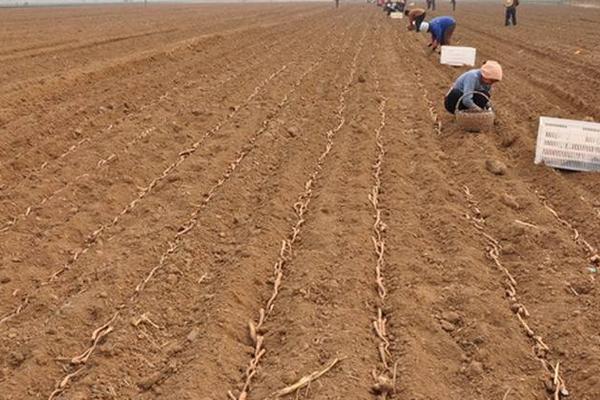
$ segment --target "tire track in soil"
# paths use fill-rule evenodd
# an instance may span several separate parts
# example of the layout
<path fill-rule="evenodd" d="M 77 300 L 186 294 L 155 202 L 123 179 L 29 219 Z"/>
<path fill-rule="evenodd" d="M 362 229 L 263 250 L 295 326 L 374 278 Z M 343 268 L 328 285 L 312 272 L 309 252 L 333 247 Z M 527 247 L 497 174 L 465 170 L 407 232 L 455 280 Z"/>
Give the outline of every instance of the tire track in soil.
<path fill-rule="evenodd" d="M 244 399 L 248 397 L 265 398 L 285 384 L 289 384 L 307 374 L 301 372 L 317 370 L 315 363 L 326 364 L 347 354 L 339 354 L 339 347 L 368 350 L 373 340 L 366 330 L 353 331 L 338 318 L 346 311 L 361 311 L 364 327 L 371 325 L 361 296 L 345 306 L 339 302 L 329 307 L 324 304 L 328 301 L 325 291 L 330 288 L 339 296 L 344 288 L 365 289 L 370 285 L 364 277 L 363 266 L 355 262 L 352 271 L 347 270 L 348 280 L 336 279 L 337 271 L 346 259 L 341 255 L 345 252 L 361 259 L 368 258 L 371 253 L 368 244 L 369 213 L 366 199 L 344 199 L 348 187 L 362 189 L 365 194 L 369 188 L 368 160 L 362 160 L 351 171 L 357 175 L 356 182 L 352 173 L 343 175 L 341 188 L 337 188 L 341 170 L 352 164 L 345 158 L 357 150 L 350 145 L 359 145 L 369 135 L 366 121 L 356 119 L 351 126 L 357 133 L 344 142 L 344 135 L 350 136 L 347 119 L 353 112 L 360 114 L 363 104 L 350 100 L 351 95 L 362 94 L 365 88 L 356 86 L 359 66 L 367 73 L 366 62 L 358 60 L 365 47 L 367 32 L 373 38 L 374 28 L 367 26 L 357 44 L 347 81 L 340 95 L 337 113 L 339 124 L 327 133 L 328 142 L 294 207 L 296 214 L 291 230 L 283 241 L 273 269 L 272 293 L 258 313 L 258 319 L 249 321 L 248 328 L 253 350 L 236 394 L 229 392 L 229 398 Z M 346 359 L 341 365 L 343 375 L 369 375 L 367 368 L 360 360 Z M 342 233 L 339 226 L 347 217 L 330 207 L 339 201 L 342 205 L 338 208 L 344 209 L 344 203 L 358 214 L 349 219 L 352 227 Z M 339 240 L 343 233 L 356 236 L 356 242 L 351 245 Z M 325 326 L 317 320 L 325 317 L 334 320 L 333 326 Z M 344 334 L 337 332 L 341 337 L 335 336 L 331 329 L 338 325 Z M 315 212 L 312 220 L 308 220 L 309 204 Z M 256 393 L 252 396 L 251 389 L 255 375 L 259 381 L 254 384 Z M 321 265 L 317 268 L 294 268 L 298 266 Z M 323 246 L 338 250 L 322 251 Z M 342 142 L 334 146 L 334 138 Z M 337 376 L 337 369 L 328 373 Z M 318 293 L 309 294 L 311 287 Z M 362 290 L 371 298 L 368 290 Z M 320 380 L 329 380 L 329 375 Z M 305 298 L 298 298 L 303 292 Z M 311 349 L 310 344 L 318 348 Z"/>
<path fill-rule="evenodd" d="M 445 128 L 459 138 L 460 144 L 453 144 L 453 135 L 439 138 L 446 143 L 440 157 L 466 160 L 461 164 L 453 162 L 451 167 L 469 187 L 476 189 L 480 203 L 488 203 L 493 206 L 483 213 L 484 219 L 493 226 L 492 235 L 498 235 L 504 242 L 502 255 L 510 259 L 510 264 L 506 264 L 520 286 L 519 295 L 535 319 L 534 332 L 543 332 L 543 337 L 554 351 L 546 356 L 550 358 L 559 358 L 565 361 L 560 370 L 572 389 L 594 387 L 593 378 L 586 370 L 578 376 L 576 372 L 583 369 L 578 366 L 584 359 L 586 364 L 596 362 L 589 349 L 594 347 L 593 321 L 598 318 L 589 306 L 591 298 L 575 299 L 567 288 L 570 282 L 575 286 L 583 285 L 583 291 L 590 293 L 589 283 L 581 272 L 581 258 L 573 260 L 572 254 L 581 254 L 581 250 L 564 229 L 539 202 L 539 198 L 521 178 L 508 177 L 506 182 L 494 178 L 493 185 L 488 181 L 477 178 L 473 171 L 483 170 L 482 149 L 488 156 L 499 154 L 497 149 L 489 150 L 486 135 L 464 135 L 451 126 Z M 581 335 L 574 337 L 568 327 L 573 318 L 577 317 L 577 326 Z M 528 221 L 543 229 L 536 231 L 523 226 L 522 221 Z M 553 276 L 550 281 L 538 275 L 548 268 Z M 580 264 L 573 269 L 556 267 L 556 262 L 567 265 Z M 515 208 L 520 212 L 507 221 L 513 213 L 506 209 Z M 579 318 L 583 307 L 589 314 Z M 593 393 L 586 389 L 579 389 L 582 394 Z M 529 266 L 537 266 L 537 272 L 532 272 Z M 519 204 L 515 205 L 513 195 L 517 197 Z M 436 90 L 437 94 L 442 97 L 441 90 Z M 454 152 L 451 157 L 444 152 Z M 492 210 L 500 214 L 494 217 Z M 510 290 L 506 295 L 511 298 Z M 514 306 L 518 313 L 520 308 Z"/>
<path fill-rule="evenodd" d="M 104 156 L 101 156 L 98 163 L 92 162 L 88 170 L 82 173 L 78 172 L 68 172 L 69 175 L 76 176 L 74 180 L 66 183 L 47 196 L 42 198 L 37 204 L 30 204 L 22 207 L 23 212 L 19 215 L 13 217 L 4 227 L 0 229 L 0 234 L 16 227 L 19 221 L 36 214 L 35 210 L 41 208 L 44 204 L 48 203 L 55 196 L 66 190 L 69 186 L 77 184 L 81 180 L 81 185 L 86 185 L 86 181 L 93 178 L 94 174 L 89 173 L 98 171 L 106 174 L 107 169 L 116 162 L 110 163 L 110 162 L 116 159 L 117 164 L 123 155 L 113 150 L 117 145 L 111 140 L 112 147 L 112 151 Z M 247 74 L 255 65 L 250 65 L 232 75 L 230 75 L 217 83 L 213 89 L 219 88 L 243 74 Z M 129 153 L 129 150 L 132 145 L 138 143 L 141 139 L 145 139 L 148 133 L 148 128 L 126 145 L 124 149 L 124 153 Z M 278 53 L 290 48 L 294 45 L 278 34 L 278 41 L 270 48 L 272 49 L 280 43 L 284 42 L 288 45 L 283 49 L 271 50 L 272 54 Z M 75 204 L 79 207 L 81 203 L 78 199 L 68 200 L 63 196 L 59 201 Z M 63 158 L 74 150 L 72 146 L 67 152 L 57 158 L 59 159 Z M 73 213 L 67 217 L 62 217 L 61 220 L 69 220 L 73 217 Z M 169 97 L 170 104 L 175 104 L 178 100 Z M 105 177 L 104 180 L 112 180 L 117 177 Z M 103 136 L 103 142 L 107 142 L 110 138 Z M 129 118 L 134 114 L 130 114 L 122 119 L 122 121 Z M 154 123 L 151 129 L 153 131 L 157 129 Z M 85 196 L 89 196 L 89 193 L 84 193 Z M 53 175 L 57 171 L 52 171 Z M 261 42 L 260 47 L 264 46 Z M 167 125 L 165 129 L 170 128 Z M 242 62 L 239 64 L 246 64 Z M 155 142 L 154 139 L 151 143 Z"/>
<path fill-rule="evenodd" d="M 222 181 L 219 181 L 219 184 L 222 184 Z M 181 233 L 181 232 L 180 231 L 180 233 Z"/>
<path fill-rule="evenodd" d="M 148 186 L 142 188 L 136 198 L 132 201 L 128 201 L 127 206 L 121 210 L 117 209 L 117 215 L 113 215 L 111 221 L 99 226 L 96 226 L 92 232 L 86 236 L 85 242 L 80 249 L 76 249 L 71 246 L 71 256 L 68 262 L 58 271 L 51 276 L 55 277 L 71 266 L 82 255 L 86 253 L 89 249 L 93 247 L 104 231 L 113 227 L 117 224 L 121 217 L 131 212 L 141 200 L 147 196 L 151 191 L 197 149 L 204 140 L 218 132 L 225 122 L 228 121 L 236 115 L 237 111 L 230 112 L 225 121 L 219 122 L 198 141 L 188 148 L 189 153 L 183 154 L 179 151 L 180 157 L 167 167 L 161 175 L 150 180 Z M 13 306 L 13 315 L 17 315 L 16 310 L 22 310 L 24 304 L 28 302 L 28 296 L 24 295 L 24 299 L 17 305 Z M 16 286 L 13 290 L 20 289 Z M 14 253 L 11 257 L 15 257 Z M 7 314 L 6 310 L 3 314 Z M 18 282 L 15 279 L 14 283 Z"/>

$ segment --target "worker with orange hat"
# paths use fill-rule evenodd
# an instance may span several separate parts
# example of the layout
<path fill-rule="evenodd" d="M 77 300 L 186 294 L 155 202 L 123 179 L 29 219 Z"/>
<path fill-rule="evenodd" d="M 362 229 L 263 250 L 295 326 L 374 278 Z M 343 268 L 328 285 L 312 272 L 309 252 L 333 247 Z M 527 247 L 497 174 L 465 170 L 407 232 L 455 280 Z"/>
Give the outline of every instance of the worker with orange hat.
<path fill-rule="evenodd" d="M 445 97 L 445 107 L 448 112 L 454 114 L 457 108 L 461 110 L 481 111 L 488 108 L 488 99 L 491 95 L 491 90 L 493 84 L 502 80 L 502 67 L 498 62 L 489 60 L 485 62 L 480 69 L 473 69 L 466 72 L 459 76 Z"/>

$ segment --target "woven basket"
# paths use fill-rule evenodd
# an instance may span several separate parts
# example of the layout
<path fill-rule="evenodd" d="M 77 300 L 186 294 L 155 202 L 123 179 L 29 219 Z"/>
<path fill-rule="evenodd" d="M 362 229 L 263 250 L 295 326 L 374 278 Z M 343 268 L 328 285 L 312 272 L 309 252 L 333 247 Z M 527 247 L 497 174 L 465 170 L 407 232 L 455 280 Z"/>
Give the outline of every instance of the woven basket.
<path fill-rule="evenodd" d="M 460 97 L 456 105 L 455 112 L 455 117 L 458 124 L 464 130 L 471 132 L 477 132 L 489 130 L 493 127 L 495 117 L 495 113 L 491 109 L 478 112 L 470 112 L 466 110 L 458 110 L 459 106 L 466 95 L 473 94 L 479 94 L 485 97 L 490 103 L 490 98 L 485 93 L 479 92 L 467 92 Z"/>

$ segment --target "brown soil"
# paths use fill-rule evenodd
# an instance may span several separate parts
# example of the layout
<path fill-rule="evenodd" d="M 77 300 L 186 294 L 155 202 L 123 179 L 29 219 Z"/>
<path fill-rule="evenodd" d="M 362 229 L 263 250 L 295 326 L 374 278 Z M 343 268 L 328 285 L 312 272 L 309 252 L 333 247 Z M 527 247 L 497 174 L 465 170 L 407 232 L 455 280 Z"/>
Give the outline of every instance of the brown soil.
<path fill-rule="evenodd" d="M 600 10 L 554 6 L 521 6 L 517 28 L 504 28 L 502 6 L 458 4 L 456 43 L 477 47 L 479 60 L 496 59 L 504 66 L 506 79 L 495 88 L 493 100 L 499 117 L 492 133 L 469 134 L 459 130 L 443 109 L 442 97 L 461 70 L 444 66 L 424 53 L 425 37 L 404 31 L 404 21 L 386 19 L 377 6 L 365 5 L 291 4 L 287 5 L 102 7 L 0 10 L 0 180 L 0 399 L 262 399 L 339 360 L 331 369 L 289 397 L 324 399 L 556 399 L 555 375 L 574 400 L 600 399 L 600 305 L 594 261 L 600 242 L 600 174 L 558 172 L 532 163 L 539 115 L 599 120 L 600 51 L 596 41 Z M 505 164 L 504 174 L 488 172 L 489 161 Z"/>

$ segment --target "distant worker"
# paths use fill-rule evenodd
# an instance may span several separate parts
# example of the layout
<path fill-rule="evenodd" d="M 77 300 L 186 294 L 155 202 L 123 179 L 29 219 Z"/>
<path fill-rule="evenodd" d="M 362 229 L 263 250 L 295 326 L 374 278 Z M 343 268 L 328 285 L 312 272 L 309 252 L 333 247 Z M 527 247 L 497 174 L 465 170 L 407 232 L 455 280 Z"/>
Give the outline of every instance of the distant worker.
<path fill-rule="evenodd" d="M 404 9 L 404 1 L 400 1 L 396 0 L 396 1 L 388 1 L 384 7 L 384 10 L 389 17 L 391 13 L 398 12 L 402 12 Z"/>
<path fill-rule="evenodd" d="M 455 11 L 456 7 L 456 0 L 450 0 L 450 1 L 452 5 L 452 10 Z"/>
<path fill-rule="evenodd" d="M 456 26 L 456 22 L 455 19 L 449 16 L 441 16 L 432 19 L 430 22 L 423 21 L 420 26 L 418 32 L 431 33 L 431 41 L 428 45 L 432 51 L 436 50 L 441 45 L 450 45 L 452 36 Z"/>
<path fill-rule="evenodd" d="M 480 69 L 472 69 L 462 74 L 454 83 L 452 87 L 445 97 L 445 107 L 448 112 L 454 114 L 458 106 L 458 110 L 470 110 L 475 112 L 482 111 L 489 108 L 488 100 L 485 96 L 491 97 L 491 90 L 493 84 L 502 80 L 503 73 L 501 66 L 498 62 L 489 60 L 485 62 Z M 462 103 L 458 104 L 459 100 Z"/>
<path fill-rule="evenodd" d="M 426 11 L 421 8 L 413 8 L 409 10 L 408 9 L 404 11 L 404 15 L 408 17 L 407 21 L 408 25 L 407 27 L 409 31 L 416 30 L 414 31 L 419 32 L 419 29 L 426 16 Z"/>
<path fill-rule="evenodd" d="M 427 8 L 427 10 L 431 9 L 433 12 L 436 8 L 436 4 L 435 1 L 437 0 L 426 0 Z"/>
<path fill-rule="evenodd" d="M 519 5 L 519 0 L 504 0 L 505 12 L 505 26 L 509 26 L 512 21 L 512 25 L 517 25 L 517 20 L 516 16 L 517 8 Z"/>
<path fill-rule="evenodd" d="M 383 11 L 389 16 L 393 11 L 394 7 L 394 5 L 391 0 L 387 0 L 384 5 L 383 7 Z"/>
<path fill-rule="evenodd" d="M 335 0 L 335 4 L 336 8 L 339 8 L 339 0 Z"/>
<path fill-rule="evenodd" d="M 402 12 L 405 10 L 406 4 L 405 0 L 396 0 L 396 5 L 397 3 L 396 10 L 396 11 L 401 12 Z"/>

